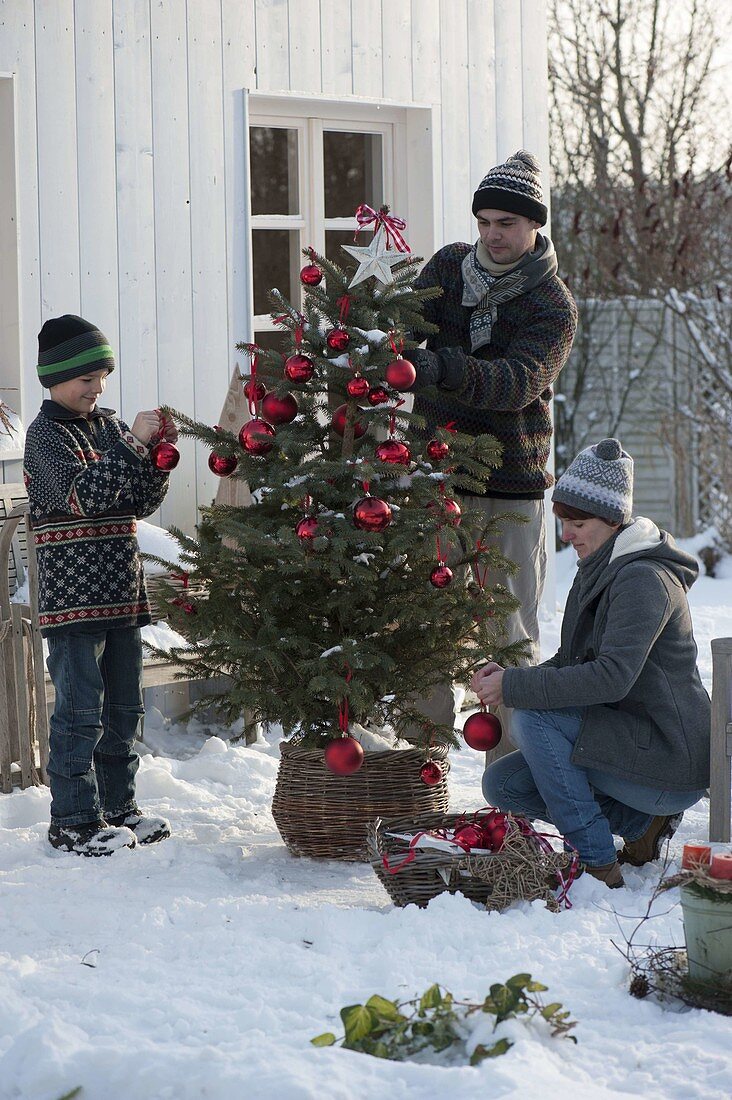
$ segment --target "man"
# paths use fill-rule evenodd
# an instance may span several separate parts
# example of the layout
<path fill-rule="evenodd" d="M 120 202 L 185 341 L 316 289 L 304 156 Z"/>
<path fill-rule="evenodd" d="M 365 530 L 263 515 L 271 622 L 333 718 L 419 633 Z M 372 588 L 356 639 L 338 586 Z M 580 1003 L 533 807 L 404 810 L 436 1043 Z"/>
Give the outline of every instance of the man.
<path fill-rule="evenodd" d="M 469 505 L 481 507 L 488 519 L 506 512 L 521 513 L 528 522 L 503 526 L 500 550 L 520 567 L 515 577 L 489 578 L 503 582 L 519 600 L 522 607 L 507 621 L 508 641 L 531 639 L 531 665 L 539 661 L 538 611 L 545 578 L 544 494 L 554 481 L 546 469 L 552 429 L 549 405 L 553 384 L 571 352 L 578 314 L 571 293 L 557 276 L 557 263 L 552 241 L 538 232 L 547 221 L 538 163 L 532 154 L 522 150 L 489 171 L 474 194 L 472 210 L 477 219 L 479 238 L 473 248 L 464 242 L 444 246 L 427 264 L 416 281 L 417 288 L 440 286 L 444 294 L 425 303 L 424 316 L 440 330 L 428 338 L 425 348 L 404 352 L 416 369 L 414 410 L 425 417 L 430 429 L 453 422 L 461 432 L 492 435 L 503 445 L 502 465 L 493 474 L 482 497 L 470 496 Z M 451 723 L 454 717 L 452 694 L 438 691 L 423 708 L 434 721 Z"/>

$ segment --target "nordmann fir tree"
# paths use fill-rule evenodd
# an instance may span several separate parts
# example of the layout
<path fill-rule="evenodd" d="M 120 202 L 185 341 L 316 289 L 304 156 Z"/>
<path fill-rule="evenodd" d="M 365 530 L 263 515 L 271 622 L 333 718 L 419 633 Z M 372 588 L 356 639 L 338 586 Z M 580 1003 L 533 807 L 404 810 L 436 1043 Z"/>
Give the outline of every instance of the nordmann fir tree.
<path fill-rule="evenodd" d="M 454 498 L 457 488 L 479 491 L 501 458 L 493 437 L 462 435 L 447 425 L 429 427 L 402 408 L 412 366 L 398 352 L 417 343 L 430 327 L 422 320 L 421 303 L 441 291 L 413 289 L 420 259 L 384 245 L 388 207 L 376 214 L 377 232 L 357 268 L 345 251 L 343 267 L 307 248 L 301 278 L 304 288 L 303 312 L 273 290 L 273 318 L 286 334 L 287 354 L 238 344 L 253 357 L 245 386 L 253 419 L 237 435 L 199 423 L 171 409 L 182 433 L 211 447 L 210 465 L 217 473 L 247 480 L 254 499 L 252 507 L 204 506 L 196 541 L 175 530 L 190 577 L 205 586 L 206 598 L 193 601 L 172 593 L 168 617 L 190 646 L 169 651 L 195 677 L 230 677 L 220 704 L 228 718 L 247 712 L 251 722 L 280 723 L 286 735 L 303 748 L 323 747 L 353 724 L 392 727 L 398 734 L 420 722 L 415 744 L 458 743 L 452 728 L 427 725 L 413 703 L 447 676 L 463 682 L 488 654 L 503 664 L 516 663 L 524 644 L 502 645 L 502 626 L 516 601 L 504 587 L 485 583 L 490 571 L 516 568 L 495 549 L 495 526 L 487 526 L 478 511 L 461 510 Z"/>

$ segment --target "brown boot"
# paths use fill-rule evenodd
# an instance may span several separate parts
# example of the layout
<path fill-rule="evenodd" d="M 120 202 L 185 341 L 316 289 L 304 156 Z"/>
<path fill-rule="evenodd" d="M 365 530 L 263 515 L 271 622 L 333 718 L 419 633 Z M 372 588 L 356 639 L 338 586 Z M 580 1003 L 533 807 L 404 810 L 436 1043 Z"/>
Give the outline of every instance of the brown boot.
<path fill-rule="evenodd" d="M 678 813 L 674 815 L 654 817 L 645 833 L 635 841 L 625 841 L 624 847 L 618 855 L 618 859 L 621 864 L 629 864 L 639 867 L 649 862 L 659 858 L 663 841 L 671 838 L 678 828 L 683 817 L 683 813 Z"/>
<path fill-rule="evenodd" d="M 592 866 L 584 865 L 584 870 L 591 876 L 605 883 L 611 889 L 621 888 L 625 885 L 620 865 L 616 859 L 611 863 L 599 866 Z"/>

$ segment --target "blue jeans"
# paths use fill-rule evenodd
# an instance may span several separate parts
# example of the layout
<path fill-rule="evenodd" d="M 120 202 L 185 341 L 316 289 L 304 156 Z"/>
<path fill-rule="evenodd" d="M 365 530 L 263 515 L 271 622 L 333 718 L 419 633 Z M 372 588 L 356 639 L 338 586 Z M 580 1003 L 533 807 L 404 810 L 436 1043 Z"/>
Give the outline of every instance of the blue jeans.
<path fill-rule="evenodd" d="M 503 810 L 551 822 L 569 843 L 578 850 L 581 860 L 589 866 L 604 866 L 617 858 L 612 834 L 620 835 L 627 841 L 636 840 L 646 832 L 654 816 L 664 816 L 681 812 L 699 800 L 705 791 L 666 791 L 646 786 L 593 769 L 585 769 L 572 763 L 571 756 L 581 728 L 583 712 L 579 707 L 562 710 L 513 710 L 511 736 L 519 750 L 500 759 L 488 767 L 483 776 L 483 793 L 488 803 Z"/>
<path fill-rule="evenodd" d="M 54 823 L 69 826 L 95 822 L 106 815 L 113 816 L 127 812 L 135 806 L 134 789 L 140 759 L 133 747 L 144 711 L 141 682 L 142 648 L 139 627 L 102 628 L 95 630 L 72 628 L 49 634 L 48 668 L 56 693 L 54 712 L 50 720 L 50 752 L 48 769 L 51 792 L 51 818 Z"/>

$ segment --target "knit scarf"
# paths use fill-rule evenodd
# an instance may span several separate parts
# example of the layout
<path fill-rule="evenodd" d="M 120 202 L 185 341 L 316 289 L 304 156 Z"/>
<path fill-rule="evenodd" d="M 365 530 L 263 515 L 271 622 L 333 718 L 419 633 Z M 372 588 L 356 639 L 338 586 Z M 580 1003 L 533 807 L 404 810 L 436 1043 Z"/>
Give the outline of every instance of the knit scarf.
<path fill-rule="evenodd" d="M 478 254 L 480 240 L 465 257 L 462 264 L 463 286 L 462 306 L 473 307 L 470 319 L 471 352 L 491 342 L 492 329 L 498 317 L 498 306 L 525 293 L 552 277 L 557 271 L 556 255 L 551 240 L 537 233 L 535 249 L 524 256 L 504 274 L 494 275 L 481 264 Z"/>

